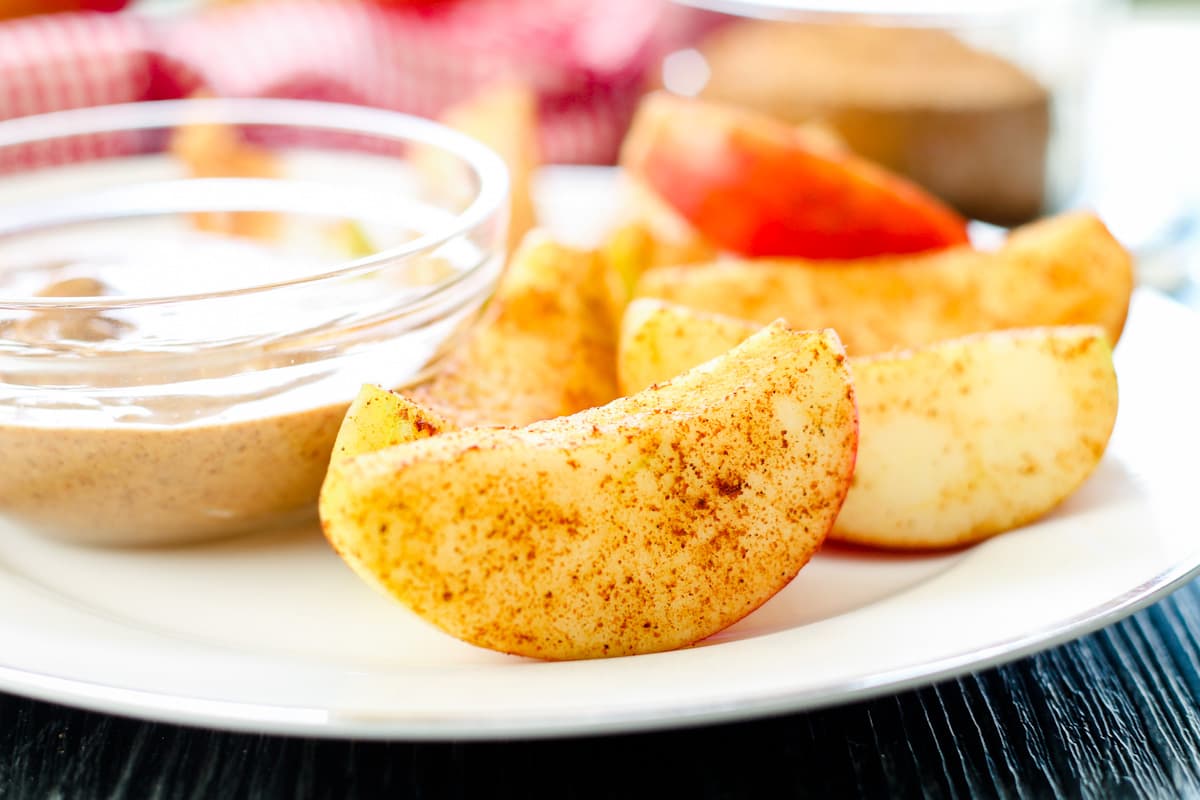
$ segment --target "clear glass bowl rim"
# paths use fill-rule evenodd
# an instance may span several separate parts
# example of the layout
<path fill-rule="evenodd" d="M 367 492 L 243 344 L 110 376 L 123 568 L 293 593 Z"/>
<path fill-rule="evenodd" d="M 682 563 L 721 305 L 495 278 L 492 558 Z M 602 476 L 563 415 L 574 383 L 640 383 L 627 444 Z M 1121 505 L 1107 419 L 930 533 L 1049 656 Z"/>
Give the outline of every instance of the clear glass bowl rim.
<path fill-rule="evenodd" d="M 300 278 L 197 294 L 129 298 L 111 297 L 66 297 L 0 296 L 0 308 L 35 311 L 54 308 L 111 309 L 171 303 L 185 303 L 265 292 L 368 272 L 385 264 L 429 252 L 506 212 L 509 190 L 509 173 L 504 161 L 486 145 L 439 122 L 387 109 L 332 102 L 269 98 L 199 98 L 178 100 L 146 101 L 79 108 L 0 120 L 0 149 L 74 136 L 170 128 L 186 123 L 280 126 L 375 136 L 401 142 L 434 146 L 459 158 L 476 174 L 479 189 L 467 207 L 448 224 L 401 245 L 340 264 L 334 269 Z M 457 275 L 447 283 L 457 283 L 465 275 Z"/>

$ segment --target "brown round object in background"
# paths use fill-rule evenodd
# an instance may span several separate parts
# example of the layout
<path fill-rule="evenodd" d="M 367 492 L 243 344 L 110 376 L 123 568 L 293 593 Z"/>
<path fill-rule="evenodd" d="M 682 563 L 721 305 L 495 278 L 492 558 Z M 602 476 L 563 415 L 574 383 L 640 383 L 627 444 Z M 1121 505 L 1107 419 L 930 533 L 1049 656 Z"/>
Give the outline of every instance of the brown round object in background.
<path fill-rule="evenodd" d="M 864 24 L 776 22 L 747 20 L 724 25 L 700 46 L 712 73 L 701 95 L 705 99 L 745 106 L 791 122 L 826 120 L 852 150 L 916 181 L 970 217 L 1000 224 L 1017 224 L 1042 214 L 1046 195 L 1046 160 L 1050 129 L 1050 94 L 1038 81 L 1010 61 L 972 47 L 948 31 L 923 28 L 887 28 Z"/>

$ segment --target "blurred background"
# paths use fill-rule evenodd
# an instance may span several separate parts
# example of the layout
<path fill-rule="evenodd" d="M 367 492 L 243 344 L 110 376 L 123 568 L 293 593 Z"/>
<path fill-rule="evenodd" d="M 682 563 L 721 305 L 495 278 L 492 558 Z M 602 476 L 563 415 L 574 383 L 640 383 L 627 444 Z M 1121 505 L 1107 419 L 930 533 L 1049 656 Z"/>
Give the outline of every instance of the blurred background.
<path fill-rule="evenodd" d="M 912 178 L 978 221 L 1007 227 L 1064 207 L 1092 206 L 1139 255 L 1143 280 L 1175 293 L 1190 291 L 1198 234 L 1200 113 L 1179 83 L 1200 74 L 1200 2 L 1137 0 L 983 0 L 969 4 L 925 0 L 904 4 L 849 0 L 842 2 L 606 0 L 0 0 L 0 119 L 67 108 L 194 95 L 297 97 L 379 106 L 443 120 L 502 86 L 509 100 L 458 124 L 503 149 L 504 128 L 523 107 L 536 119 L 536 164 L 614 164 L 637 102 L 647 92 L 661 89 L 756 108 L 797 123 L 817 122 L 849 147 Z"/>

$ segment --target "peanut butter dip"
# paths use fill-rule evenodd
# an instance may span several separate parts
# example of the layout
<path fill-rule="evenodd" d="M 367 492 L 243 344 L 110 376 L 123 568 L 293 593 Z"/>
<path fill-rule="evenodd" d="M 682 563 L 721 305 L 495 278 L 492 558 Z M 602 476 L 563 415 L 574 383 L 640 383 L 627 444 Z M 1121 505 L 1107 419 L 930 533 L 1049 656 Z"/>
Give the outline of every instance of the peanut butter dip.
<path fill-rule="evenodd" d="M 87 543 L 136 545 L 195 540 L 314 517 L 316 498 L 346 405 L 333 405 L 230 424 L 213 423 L 179 427 L 147 427 L 135 426 L 42 428 L 0 423 L 0 508 L 4 514 L 61 537 Z"/>
<path fill-rule="evenodd" d="M 343 415 L 358 386 L 314 356 L 311 369 L 298 378 L 275 376 L 295 370 L 295 350 L 272 356 L 269 344 L 218 364 L 189 353 L 140 352 L 143 336 L 186 337 L 197 324 L 205 325 L 204 315 L 190 314 L 189 319 L 149 318 L 149 330 L 138 330 L 137 317 L 119 308 L 104 311 L 78 307 L 83 298 L 126 294 L 128 287 L 111 285 L 129 277 L 129 264 L 115 270 L 111 284 L 101 266 L 66 262 L 28 270 L 0 264 L 5 290 L 28 296 L 64 298 L 63 305 L 27 312 L 0 311 L 0 514 L 61 538 L 92 544 L 139 545 L 182 542 L 315 518 L 315 502 Z M 32 366 L 22 363 L 30 350 L 46 351 Z M 211 319 L 207 326 L 220 332 L 230 320 Z M 49 282 L 30 292 L 30 282 L 38 275 Z M 119 352 L 124 339 L 132 341 L 132 353 Z M 261 327 L 273 324 L 268 318 L 247 323 Z"/>

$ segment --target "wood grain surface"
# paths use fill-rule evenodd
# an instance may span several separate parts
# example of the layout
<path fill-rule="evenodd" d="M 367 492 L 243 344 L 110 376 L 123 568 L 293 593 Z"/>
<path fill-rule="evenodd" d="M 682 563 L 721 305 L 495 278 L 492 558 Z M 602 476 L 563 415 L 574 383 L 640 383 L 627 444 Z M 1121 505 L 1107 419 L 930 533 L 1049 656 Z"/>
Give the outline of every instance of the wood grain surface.
<path fill-rule="evenodd" d="M 534 797 L 797 798 L 1200 798 L 1200 583 L 1192 582 L 1159 603 L 1097 633 L 999 668 L 897 695 L 815 711 L 734 724 L 614 736 L 490 742 L 356 742 L 236 734 L 123 719 L 0 694 L 0 799 L 51 798 L 527 798 Z"/>

